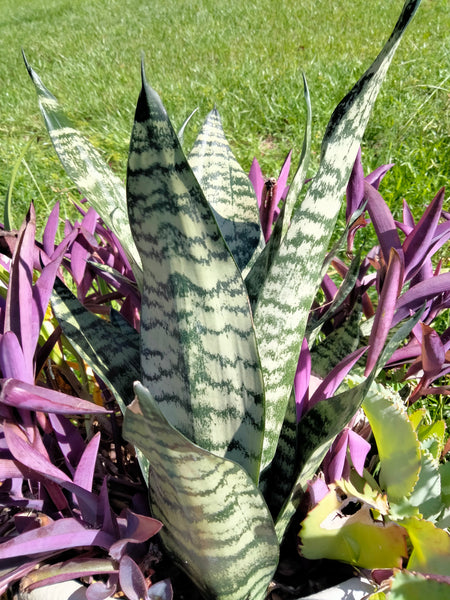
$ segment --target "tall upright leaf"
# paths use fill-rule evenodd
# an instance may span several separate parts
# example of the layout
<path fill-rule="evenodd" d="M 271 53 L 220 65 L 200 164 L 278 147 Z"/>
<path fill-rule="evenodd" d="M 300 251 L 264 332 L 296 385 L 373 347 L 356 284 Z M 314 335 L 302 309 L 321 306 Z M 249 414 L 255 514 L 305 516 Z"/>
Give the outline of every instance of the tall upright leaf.
<path fill-rule="evenodd" d="M 255 335 L 246 292 L 240 273 L 219 230 L 210 207 L 185 158 L 176 135 L 158 96 L 148 85 L 143 72 L 143 84 L 137 107 L 130 148 L 127 185 L 129 215 L 133 233 L 142 261 L 144 272 L 144 285 L 141 320 L 141 364 L 144 382 L 159 405 L 168 421 L 194 443 L 218 455 L 234 460 L 243 466 L 254 480 L 258 480 L 264 421 L 263 386 Z"/>
<path fill-rule="evenodd" d="M 290 392 L 310 307 L 318 286 L 322 264 L 354 161 L 373 105 L 384 77 L 405 29 L 419 5 L 421 0 L 406 0 L 399 19 L 390 38 L 375 61 L 335 110 L 328 125 L 322 145 L 320 166 L 299 209 L 294 212 L 291 222 L 259 296 L 255 312 L 255 322 L 266 389 L 266 431 L 263 454 L 263 466 L 269 464 L 274 454 L 277 440 Z"/>
<path fill-rule="evenodd" d="M 214 109 L 207 117 L 188 158 L 189 163 L 213 211 L 222 234 L 239 268 L 245 275 L 256 258 L 264 245 L 264 241 L 260 225 L 257 203 L 254 191 L 247 175 L 242 169 L 233 155 L 224 133 L 218 111 Z"/>
<path fill-rule="evenodd" d="M 29 74 L 34 84 L 38 96 L 39 106 L 51 139 L 57 154 L 67 174 L 86 197 L 93 208 L 101 215 L 104 222 L 116 235 L 120 240 L 123 247 L 132 266 L 136 281 L 141 282 L 141 270 L 139 257 L 134 244 L 130 229 L 126 206 L 125 190 L 122 182 L 104 161 L 98 152 L 87 140 L 82 137 L 64 113 L 58 101 L 45 86 L 38 75 L 23 56 Z"/>
<path fill-rule="evenodd" d="M 136 446 L 141 449 L 151 466 L 149 481 L 150 500 L 153 514 L 165 524 L 161 531 L 162 540 L 182 569 L 186 571 L 209 600 L 262 600 L 278 563 L 278 545 L 270 515 L 262 496 L 245 471 L 235 463 L 216 456 L 193 444 L 170 425 L 147 389 L 137 382 L 134 389 L 138 398 L 127 408 L 124 425 L 124 435 Z"/>

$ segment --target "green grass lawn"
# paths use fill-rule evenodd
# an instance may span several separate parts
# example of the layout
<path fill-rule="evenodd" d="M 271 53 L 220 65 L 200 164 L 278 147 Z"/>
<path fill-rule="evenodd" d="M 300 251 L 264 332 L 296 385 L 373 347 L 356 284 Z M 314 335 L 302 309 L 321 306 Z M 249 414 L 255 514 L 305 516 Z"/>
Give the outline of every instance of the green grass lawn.
<path fill-rule="evenodd" d="M 159 92 L 176 128 L 197 105 L 198 109 L 184 138 L 189 149 L 206 113 L 217 104 L 227 136 L 239 161 L 247 170 L 256 155 L 267 175 L 276 174 L 289 149 L 294 148 L 294 161 L 300 155 L 304 124 L 304 113 L 301 71 L 305 72 L 310 88 L 313 111 L 313 156 L 311 175 L 317 166 L 321 138 L 333 108 L 373 60 L 392 29 L 404 0 L 371 0 L 369 10 L 367 0 L 253 0 L 247 3 L 240 0 L 151 0 L 147 2 L 140 0 L 0 0 L 0 198 L 5 196 L 14 164 L 30 138 L 36 136 L 18 171 L 13 195 L 18 223 L 32 198 L 41 206 L 52 206 L 58 198 L 68 208 L 71 186 L 54 155 L 38 109 L 34 89 L 22 61 L 20 48 L 79 128 L 96 145 L 119 174 L 125 176 L 127 148 L 140 81 L 140 56 L 144 52 L 148 82 Z M 415 19 L 405 35 L 378 100 L 365 137 L 363 155 L 366 172 L 385 162 L 396 162 L 396 167 L 383 182 L 383 194 L 399 214 L 404 196 L 418 213 L 450 178 L 450 13 L 447 0 L 423 0 Z"/>

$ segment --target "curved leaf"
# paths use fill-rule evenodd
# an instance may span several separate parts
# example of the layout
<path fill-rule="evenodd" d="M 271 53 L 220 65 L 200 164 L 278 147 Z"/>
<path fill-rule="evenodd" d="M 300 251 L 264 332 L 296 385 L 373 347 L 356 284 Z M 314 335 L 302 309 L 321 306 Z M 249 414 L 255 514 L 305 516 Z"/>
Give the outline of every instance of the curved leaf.
<path fill-rule="evenodd" d="M 222 234 L 239 268 L 244 276 L 264 246 L 264 242 L 259 221 L 257 202 L 253 188 L 246 173 L 242 169 L 233 155 L 224 133 L 218 111 L 215 109 L 208 114 L 192 150 L 188 157 L 188 161 L 211 207 Z"/>
<path fill-rule="evenodd" d="M 254 316 L 262 367 L 266 386 L 266 430 L 263 453 L 263 467 L 272 460 L 286 409 L 310 307 L 318 288 L 323 261 L 344 194 L 346 185 L 374 102 L 393 56 L 403 34 L 421 0 L 407 0 L 404 5 L 403 10 L 391 36 L 375 61 L 335 110 L 328 125 L 322 145 L 320 169 L 313 180 L 299 209 L 294 212 L 291 222 L 259 296 Z"/>
<path fill-rule="evenodd" d="M 142 451 L 151 464 L 149 483 L 150 500 L 153 515 L 164 524 L 160 534 L 165 545 L 207 598 L 218 600 L 262 600 L 278 562 L 278 546 L 272 520 L 261 495 L 245 471 L 237 464 L 214 455 L 196 446 L 170 425 L 147 389 L 137 382 L 135 386 L 136 398 L 126 411 L 124 425 L 124 436 Z"/>
<path fill-rule="evenodd" d="M 380 384 L 373 383 L 362 405 L 371 426 L 377 445 L 381 465 L 380 482 L 391 500 L 399 499 L 410 494 L 417 480 L 421 466 L 419 442 L 414 428 L 410 422 L 400 397 Z"/>
<path fill-rule="evenodd" d="M 131 141 L 127 182 L 128 204 L 131 225 L 144 268 L 144 289 L 141 320 L 141 363 L 144 384 L 148 387 L 169 422 L 193 442 L 215 454 L 235 460 L 245 468 L 254 481 L 258 481 L 264 422 L 263 382 L 247 294 L 239 271 L 221 235 L 211 210 L 188 164 L 166 113 L 156 92 L 149 87 L 142 72 L 143 84 L 137 107 Z"/>
<path fill-rule="evenodd" d="M 362 492 L 344 479 L 330 486 L 330 491 L 308 514 L 303 522 L 300 534 L 302 545 L 301 550 L 302 555 L 310 559 L 326 558 L 343 561 L 365 568 L 401 568 L 403 560 L 407 555 L 406 532 L 404 528 L 393 522 L 386 521 L 383 516 L 388 514 L 388 504 L 385 498 L 366 484 Z"/>
<path fill-rule="evenodd" d="M 140 260 L 134 244 L 130 229 L 126 207 L 125 189 L 121 181 L 104 161 L 96 149 L 86 140 L 82 137 L 62 110 L 57 100 L 44 85 L 39 77 L 29 64 L 24 56 L 24 61 L 37 93 L 41 112 L 56 152 L 67 174 L 86 197 L 91 205 L 102 218 L 103 222 L 110 228 L 119 239 L 133 268 L 133 272 L 137 281 L 141 281 L 141 273 Z"/>

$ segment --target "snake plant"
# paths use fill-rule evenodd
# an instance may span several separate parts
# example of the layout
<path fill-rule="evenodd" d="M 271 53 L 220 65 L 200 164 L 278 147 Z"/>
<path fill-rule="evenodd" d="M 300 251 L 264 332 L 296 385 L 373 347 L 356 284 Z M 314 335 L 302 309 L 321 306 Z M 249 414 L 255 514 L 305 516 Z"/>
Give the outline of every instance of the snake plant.
<path fill-rule="evenodd" d="M 361 405 L 380 366 L 417 321 L 405 325 L 394 335 L 360 384 L 314 405 L 297 424 L 293 385 L 310 309 L 323 277 L 327 249 L 372 106 L 403 34 L 421 0 L 407 0 L 392 34 L 375 61 L 335 109 L 323 138 L 319 170 L 305 191 L 303 184 L 309 156 L 311 126 L 308 89 L 304 83 L 308 118 L 300 163 L 273 231 L 262 231 L 258 206 L 251 183 L 234 158 L 225 137 L 217 110 L 210 112 L 188 159 L 157 94 L 148 84 L 142 68 L 142 88 L 137 105 L 130 146 L 126 190 L 65 117 L 58 103 L 29 65 L 50 136 L 68 174 L 119 239 L 133 269 L 142 300 L 139 334 L 116 315 L 109 323 L 90 314 L 60 283 L 56 286 L 52 305 L 63 329 L 73 345 L 111 389 L 124 413 L 124 436 L 134 444 L 148 483 L 152 514 L 164 524 L 160 535 L 167 549 L 206 597 L 221 600 L 262 600 L 278 563 L 279 546 L 296 509 L 299 491 L 304 491 L 330 446 Z"/>

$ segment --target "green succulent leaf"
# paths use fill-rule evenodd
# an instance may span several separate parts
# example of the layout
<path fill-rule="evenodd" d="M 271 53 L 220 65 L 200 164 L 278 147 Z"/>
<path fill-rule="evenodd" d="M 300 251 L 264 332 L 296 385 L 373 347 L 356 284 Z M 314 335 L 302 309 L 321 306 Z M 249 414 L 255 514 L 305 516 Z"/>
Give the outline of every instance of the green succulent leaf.
<path fill-rule="evenodd" d="M 326 558 L 343 561 L 365 568 L 400 568 L 407 555 L 406 532 L 404 528 L 386 518 L 388 511 L 388 502 L 376 490 L 372 490 L 367 483 L 361 492 L 348 481 L 342 480 L 329 486 L 330 491 L 308 514 L 302 523 L 301 535 L 301 554 L 307 558 L 312 559 Z"/>
<path fill-rule="evenodd" d="M 371 426 L 377 445 L 381 468 L 380 475 L 380 483 L 387 492 L 390 500 L 398 500 L 402 497 L 410 494 L 416 484 L 421 467 L 420 448 L 417 436 L 412 425 L 409 420 L 401 398 L 394 391 L 374 382 L 365 398 L 362 406 Z"/>
<path fill-rule="evenodd" d="M 410 570 L 446 576 L 450 576 L 450 535 L 445 531 L 437 527 L 427 520 L 413 517 L 403 520 L 402 524 L 407 530 L 413 549 L 407 567 Z"/>
<path fill-rule="evenodd" d="M 404 571 L 400 571 L 394 575 L 389 596 L 389 600 L 422 600 L 425 598 L 428 600 L 442 600 L 450 594 L 450 587 L 448 583 L 430 578 L 417 573 L 411 573 Z"/>
<path fill-rule="evenodd" d="M 208 115 L 189 156 L 188 161 L 211 207 L 222 234 L 236 262 L 244 277 L 264 246 L 264 239 L 260 225 L 258 208 L 254 191 L 247 174 L 242 169 L 236 160 L 225 136 L 218 111 L 214 109 Z"/>
<path fill-rule="evenodd" d="M 131 233 L 126 207 L 125 189 L 120 179 L 115 175 L 96 149 L 85 139 L 78 132 L 63 111 L 58 101 L 44 85 L 40 78 L 27 61 L 24 54 L 24 60 L 29 74 L 34 84 L 38 96 L 39 106 L 52 142 L 56 152 L 67 174 L 72 180 L 80 191 L 88 199 L 89 203 L 101 216 L 103 221 L 119 239 L 130 261 L 137 283 L 141 282 L 141 271 L 140 260 Z"/>
<path fill-rule="evenodd" d="M 255 483 L 258 482 L 264 424 L 264 389 L 252 319 L 246 290 L 240 273 L 219 230 L 211 209 L 184 155 L 160 99 L 147 83 L 143 72 L 143 84 L 137 107 L 131 140 L 127 184 L 128 204 L 131 226 L 144 268 L 144 288 L 141 319 L 141 362 L 143 380 L 170 423 L 194 443 L 220 456 L 234 460 L 246 469 Z"/>
<path fill-rule="evenodd" d="M 420 464 L 420 472 L 414 489 L 408 500 L 411 505 L 417 507 L 424 518 L 434 522 L 440 514 L 442 509 L 441 484 L 441 478 L 438 465 L 431 454 L 426 450 L 422 448 L 420 453 L 421 457 Z"/>
<path fill-rule="evenodd" d="M 274 455 L 290 392 L 310 308 L 319 284 L 323 261 L 344 194 L 346 185 L 373 105 L 392 58 L 403 34 L 421 0 L 408 0 L 404 5 L 403 10 L 391 36 L 375 61 L 335 110 L 328 125 L 322 145 L 320 168 L 309 187 L 301 206 L 294 212 L 291 222 L 259 295 L 254 315 L 263 372 L 266 385 L 266 422 L 263 452 L 263 467 L 270 463 Z"/>
<path fill-rule="evenodd" d="M 137 382 L 135 386 L 136 399 L 126 410 L 124 425 L 124 436 L 142 451 L 150 463 L 149 490 L 152 512 L 164 525 L 160 533 L 163 543 L 207 598 L 218 600 L 262 600 L 278 563 L 278 545 L 271 518 L 262 496 L 246 472 L 236 463 L 217 456 L 195 445 L 171 426 L 146 388 Z"/>

